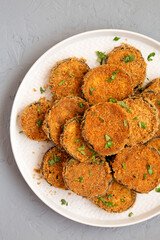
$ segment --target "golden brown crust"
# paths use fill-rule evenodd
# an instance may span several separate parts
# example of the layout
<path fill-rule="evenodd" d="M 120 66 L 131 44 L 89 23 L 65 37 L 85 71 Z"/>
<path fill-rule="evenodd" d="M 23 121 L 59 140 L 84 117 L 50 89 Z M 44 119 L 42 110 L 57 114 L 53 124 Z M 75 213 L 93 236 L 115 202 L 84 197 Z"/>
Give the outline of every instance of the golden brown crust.
<path fill-rule="evenodd" d="M 31 104 L 26 107 L 21 116 L 21 123 L 23 130 L 23 131 L 27 136 L 29 139 L 39 141 L 44 141 L 48 140 L 48 138 L 44 131 L 42 130 L 42 126 L 45 116 L 46 113 L 51 106 L 51 104 L 49 100 L 45 101 L 44 99 L 40 99 L 40 100 Z"/>
<path fill-rule="evenodd" d="M 117 154 L 114 163 L 112 164 L 112 168 L 114 172 L 114 176 L 117 181 L 123 184 L 129 188 L 139 193 L 147 193 L 152 190 L 159 184 L 160 180 L 160 157 L 157 151 L 154 149 L 144 145 L 136 145 L 136 146 L 123 149 L 120 153 Z"/>
<path fill-rule="evenodd" d="M 154 79 L 148 83 L 148 84 L 144 86 L 144 90 L 147 91 L 152 91 L 153 90 L 155 92 L 159 92 L 160 90 L 160 78 L 155 78 L 157 79 Z"/>
<path fill-rule="evenodd" d="M 129 75 L 120 67 L 116 65 L 110 64 L 106 64 L 108 65 L 102 65 L 95 68 L 91 70 L 85 75 L 84 79 L 84 83 L 82 87 L 82 89 L 85 99 L 92 105 L 109 101 L 110 97 L 116 100 L 122 100 L 131 95 L 133 94 L 133 90 L 132 81 Z"/>
<path fill-rule="evenodd" d="M 100 197 L 92 198 L 92 202 L 102 209 L 103 209 L 108 212 L 115 213 L 120 213 L 125 211 L 132 207 L 133 207 L 134 204 L 136 200 L 136 196 L 137 194 L 133 191 L 115 181 L 113 181 L 109 189 L 106 194 Z"/>
<path fill-rule="evenodd" d="M 41 171 L 42 175 L 47 182 L 52 186 L 62 189 L 66 189 L 66 187 L 64 183 L 62 175 L 63 169 L 63 167 L 65 163 L 69 157 L 69 155 L 63 151 L 63 152 L 56 148 L 57 147 L 52 147 L 45 153 L 41 164 Z"/>
<path fill-rule="evenodd" d="M 104 194 L 108 189 L 112 179 L 111 171 L 109 166 L 107 162 L 102 161 L 98 158 L 96 158 L 96 162 L 89 161 L 81 162 L 77 161 L 76 159 L 74 162 L 69 160 L 63 170 L 63 175 L 64 181 L 68 189 L 72 190 L 75 193 L 84 197 L 90 198 Z"/>
<path fill-rule="evenodd" d="M 147 147 L 148 146 L 155 149 L 160 153 L 160 138 L 154 138 L 156 139 L 152 139 L 147 143 Z"/>
<path fill-rule="evenodd" d="M 60 140 L 61 144 L 65 150 L 67 152 L 74 158 L 80 161 L 81 162 L 85 161 L 91 158 L 95 158 L 95 152 L 91 149 L 88 146 L 84 140 L 82 136 L 81 125 L 81 121 L 80 123 L 81 117 L 76 117 L 68 121 L 67 122 L 64 126 L 64 129 L 62 134 L 61 135 Z"/>
<path fill-rule="evenodd" d="M 107 59 L 107 64 L 114 64 L 119 66 L 120 67 L 121 67 L 131 76 L 133 83 L 134 88 L 140 88 L 144 81 L 146 76 L 146 67 L 147 65 L 140 51 L 134 47 L 130 45 L 126 44 L 122 44 L 121 46 L 116 47 L 108 54 Z M 133 61 L 126 62 L 122 59 L 129 55 L 133 56 L 135 57 Z"/>
<path fill-rule="evenodd" d="M 82 134 L 85 140 L 94 151 L 103 156 L 112 155 L 117 153 L 122 149 L 123 149 L 126 143 L 126 139 L 128 138 L 129 134 L 129 128 L 128 124 L 127 115 L 124 109 L 117 103 L 102 103 L 104 104 L 100 104 L 93 106 L 86 111 L 83 119 L 82 126 Z M 108 135 L 108 140 L 106 140 L 106 136 L 104 135 Z M 107 145 L 109 146 L 107 149 Z M 124 123 L 125 120 L 125 125 Z"/>
<path fill-rule="evenodd" d="M 89 70 L 89 68 L 87 64 L 86 65 L 86 60 L 82 58 L 80 59 L 74 57 L 72 58 L 68 58 L 58 62 L 57 63 L 52 69 L 50 75 L 49 84 L 52 94 L 58 99 L 68 96 L 77 96 L 82 97 L 82 93 L 81 89 L 82 81 L 84 76 Z"/>
<path fill-rule="evenodd" d="M 147 101 L 146 101 L 142 98 L 132 98 L 124 100 L 125 103 L 129 108 L 131 112 L 126 112 L 128 116 L 130 134 L 127 144 L 129 146 L 133 146 L 140 143 L 144 143 L 146 142 L 153 137 L 155 133 L 158 129 L 159 122 L 158 117 L 158 113 L 154 105 L 152 105 Z"/>
<path fill-rule="evenodd" d="M 78 97 L 73 97 L 69 96 L 71 97 L 66 97 L 56 101 L 55 102 L 53 106 L 48 112 L 45 118 L 44 124 L 43 125 L 43 129 L 47 135 L 49 137 L 50 137 L 53 142 L 60 148 L 62 148 L 61 144 L 60 143 L 60 134 L 62 133 L 64 124 L 70 119 L 76 116 L 77 115 L 83 115 L 84 111 L 89 107 L 88 103 L 84 100 Z"/>

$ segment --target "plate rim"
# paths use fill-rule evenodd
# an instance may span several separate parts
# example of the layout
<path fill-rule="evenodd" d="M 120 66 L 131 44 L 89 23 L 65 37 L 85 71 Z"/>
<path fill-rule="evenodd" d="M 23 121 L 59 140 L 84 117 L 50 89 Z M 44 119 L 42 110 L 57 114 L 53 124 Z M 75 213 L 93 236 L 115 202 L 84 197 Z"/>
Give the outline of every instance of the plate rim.
<path fill-rule="evenodd" d="M 56 207 L 51 206 L 47 201 L 35 187 L 31 184 L 30 180 L 28 180 L 26 176 L 23 175 L 23 169 L 20 165 L 18 160 L 16 158 L 16 151 L 14 147 L 13 148 L 13 143 L 14 139 L 13 134 L 14 113 L 14 109 L 16 104 L 16 99 L 25 81 L 32 70 L 45 56 L 49 54 L 50 51 L 55 48 L 66 43 L 82 36 L 88 35 L 96 33 L 98 34 L 101 33 L 116 33 L 129 34 L 135 37 L 138 37 L 152 42 L 160 47 L 160 42 L 147 36 L 146 35 L 131 31 L 119 29 L 97 29 L 99 30 L 94 30 L 82 32 L 78 34 L 74 35 L 59 42 L 51 47 L 40 56 L 31 66 L 25 75 L 20 84 L 16 93 L 12 106 L 10 118 L 10 138 L 11 146 L 14 158 L 20 172 L 23 178 L 32 191 L 36 194 L 40 200 L 50 208 L 59 214 L 73 221 L 91 226 L 102 227 L 109 227 L 107 228 L 114 227 L 122 227 L 137 224 L 144 221 L 148 220 L 160 214 L 160 210 L 148 216 L 138 219 L 140 220 L 129 221 L 126 225 L 126 223 L 110 224 L 111 225 L 106 224 L 96 223 L 91 222 L 88 220 L 82 220 L 77 217 L 68 216 L 68 214 L 64 212 L 63 211 L 63 207 L 61 211 L 61 209 L 56 209 Z M 117 220 L 120 221 L 122 220 Z"/>

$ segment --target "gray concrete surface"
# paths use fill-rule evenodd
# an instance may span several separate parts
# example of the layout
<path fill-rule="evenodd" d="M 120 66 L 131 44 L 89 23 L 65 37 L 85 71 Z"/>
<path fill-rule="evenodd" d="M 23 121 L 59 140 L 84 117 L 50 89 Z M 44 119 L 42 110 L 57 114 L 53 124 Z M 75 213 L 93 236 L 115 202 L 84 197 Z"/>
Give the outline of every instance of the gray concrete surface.
<path fill-rule="evenodd" d="M 95 29 L 110 28 L 116 28 L 134 31 L 147 35 L 155 39 L 160 41 L 160 13 L 159 15 L 160 4 L 160 0 L 74 0 L 0 0 L 0 103 L 0 206 L 0 240 L 26 240 L 31 239 L 46 240 L 82 240 L 95 240 L 99 239 L 122 240 L 148 240 L 152 239 L 156 240 L 160 239 L 159 229 L 160 225 L 160 215 L 148 221 L 132 226 L 120 228 L 107 228 L 105 229 L 87 226 L 72 221 L 61 216 L 44 205 L 30 189 L 23 179 L 16 165 L 11 149 L 9 135 L 9 127 L 10 113 L 15 94 L 24 76 L 36 59 L 49 48 L 58 42 L 64 39 L 81 32 Z"/>

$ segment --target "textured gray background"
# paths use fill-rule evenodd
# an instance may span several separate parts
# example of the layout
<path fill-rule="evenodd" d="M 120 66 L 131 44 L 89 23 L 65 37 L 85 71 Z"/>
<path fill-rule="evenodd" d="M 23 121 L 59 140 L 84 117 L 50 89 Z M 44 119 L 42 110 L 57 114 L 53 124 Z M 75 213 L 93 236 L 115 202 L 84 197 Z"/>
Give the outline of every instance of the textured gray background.
<path fill-rule="evenodd" d="M 81 32 L 95 29 L 110 28 L 116 28 L 134 31 L 147 35 L 155 39 L 160 41 L 160 13 L 159 15 L 160 4 L 160 0 L 74 0 L 0 0 L 0 103 L 0 206 L 0 240 L 26 240 L 30 239 L 55 240 L 61 239 L 66 240 L 86 240 L 104 239 L 117 240 L 141 240 L 160 239 L 159 229 L 160 225 L 160 215 L 148 221 L 132 226 L 120 228 L 108 228 L 104 229 L 83 225 L 64 218 L 44 205 L 29 188 L 23 179 L 16 165 L 11 149 L 9 135 L 9 124 L 11 107 L 18 87 L 24 76 L 36 59 L 49 48 L 60 41 L 71 36 Z"/>

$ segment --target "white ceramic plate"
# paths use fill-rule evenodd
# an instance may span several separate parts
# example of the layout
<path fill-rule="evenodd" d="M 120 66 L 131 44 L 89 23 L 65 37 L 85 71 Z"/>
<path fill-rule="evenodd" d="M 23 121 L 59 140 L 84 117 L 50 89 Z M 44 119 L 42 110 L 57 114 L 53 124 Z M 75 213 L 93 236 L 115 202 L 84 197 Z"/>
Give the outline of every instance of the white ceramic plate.
<path fill-rule="evenodd" d="M 79 58 L 84 57 L 91 68 L 98 66 L 97 58 L 95 51 L 109 52 L 111 50 L 122 43 L 127 43 L 133 45 L 141 51 L 148 65 L 147 68 L 147 77 L 150 79 L 160 77 L 160 56 L 159 52 L 160 48 L 160 43 L 150 38 L 136 33 L 120 30 L 111 30 L 98 30 L 84 33 L 74 36 L 55 45 L 37 60 L 26 75 L 21 84 L 16 95 L 13 106 L 11 116 L 10 130 L 12 149 L 18 166 L 24 178 L 30 187 L 41 200 L 52 209 L 64 216 L 78 222 L 90 225 L 104 227 L 114 227 L 130 225 L 146 220 L 160 213 L 160 194 L 155 192 L 154 190 L 148 194 L 138 194 L 135 206 L 126 212 L 119 214 L 111 214 L 100 209 L 94 205 L 88 200 L 74 194 L 75 193 L 67 194 L 71 191 L 66 191 L 55 188 L 46 183 L 43 179 L 39 179 L 39 174 L 33 170 L 39 168 L 42 156 L 52 145 L 52 143 L 37 142 L 29 140 L 23 133 L 19 134 L 21 130 L 20 119 L 19 116 L 27 105 L 43 96 L 51 98 L 49 89 L 44 93 L 40 95 L 39 87 L 48 84 L 49 74 L 52 67 L 57 61 L 62 59 L 75 56 Z M 148 62 L 147 57 L 151 52 L 155 52 L 156 54 L 152 61 Z M 64 199 L 68 202 L 68 206 L 61 205 L 60 199 Z M 121 37 L 119 41 L 112 41 L 115 36 Z M 134 213 L 133 217 L 128 218 L 128 214 L 132 211 Z M 34 87 L 37 91 L 33 91 Z"/>

